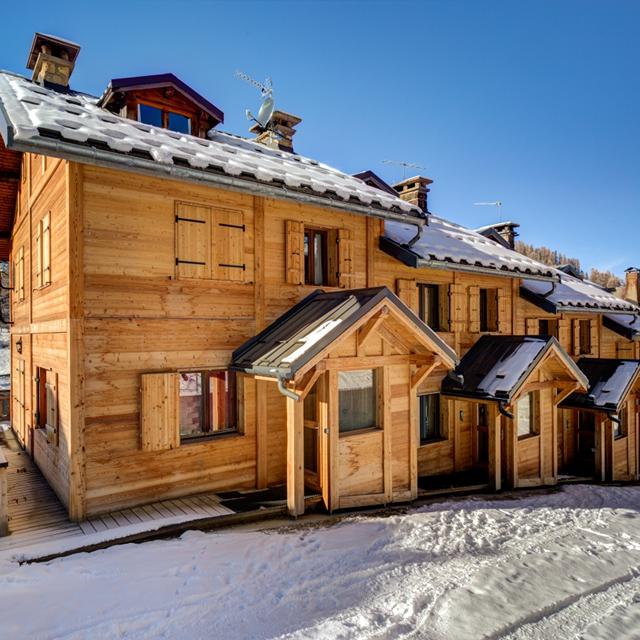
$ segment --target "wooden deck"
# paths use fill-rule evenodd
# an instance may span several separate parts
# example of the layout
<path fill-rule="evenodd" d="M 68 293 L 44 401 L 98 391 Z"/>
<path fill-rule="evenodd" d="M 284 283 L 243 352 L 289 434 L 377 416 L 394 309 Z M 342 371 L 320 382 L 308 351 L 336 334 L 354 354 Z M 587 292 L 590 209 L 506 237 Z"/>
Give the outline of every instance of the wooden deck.
<path fill-rule="evenodd" d="M 218 495 L 211 493 L 170 500 L 166 500 L 134 508 L 117 511 L 92 518 L 80 523 L 70 522 L 65 509 L 28 454 L 19 447 L 11 431 L 4 424 L 0 428 L 0 447 L 8 460 L 8 507 L 10 536 L 0 537 L 0 552 L 10 549 L 16 550 L 42 543 L 71 538 L 77 538 L 78 547 L 106 531 L 113 530 L 116 538 L 118 529 L 139 532 L 155 529 L 168 519 L 175 521 L 187 521 L 226 515 L 235 513 L 232 509 L 220 504 Z"/>

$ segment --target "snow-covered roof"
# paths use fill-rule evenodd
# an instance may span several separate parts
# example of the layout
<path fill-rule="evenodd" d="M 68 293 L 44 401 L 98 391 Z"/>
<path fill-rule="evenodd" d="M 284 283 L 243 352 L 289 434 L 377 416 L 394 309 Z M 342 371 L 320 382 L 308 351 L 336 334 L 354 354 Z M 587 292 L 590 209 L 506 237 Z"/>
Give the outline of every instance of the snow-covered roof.
<path fill-rule="evenodd" d="M 415 266 L 430 266 L 450 269 L 452 265 L 475 270 L 479 269 L 500 274 L 524 277 L 528 276 L 547 279 L 559 277 L 555 270 L 515 251 L 501 245 L 475 231 L 471 230 L 432 214 L 419 239 L 409 250 L 402 246 L 409 242 L 416 234 L 415 226 L 395 221 L 385 221 L 385 237 L 401 247 L 402 255 L 396 255 L 401 259 L 406 258 L 408 263 L 413 256 Z M 382 248 L 392 253 L 394 247 L 385 247 L 383 242 Z"/>
<path fill-rule="evenodd" d="M 591 281 L 579 279 L 559 270 L 553 269 L 560 279 L 551 292 L 551 285 L 532 280 L 524 280 L 522 284 L 523 292 L 531 294 L 527 298 L 552 312 L 560 311 L 566 309 L 601 311 L 628 311 L 636 314 L 640 309 L 635 305 L 617 297 Z"/>
<path fill-rule="evenodd" d="M 273 149 L 237 136 L 212 130 L 208 140 L 151 126 L 118 116 L 98 106 L 98 98 L 77 92 L 64 93 L 41 86 L 24 77 L 0 70 L 0 131 L 7 148 L 70 158 L 79 161 L 174 176 L 178 178 L 214 182 L 232 188 L 250 190 L 251 185 L 260 185 L 266 195 L 303 199 L 306 194 L 311 198 L 330 201 L 329 205 L 375 215 L 394 214 L 421 217 L 422 213 L 417 207 L 393 195 L 370 186 L 361 180 L 310 158 Z"/>
<path fill-rule="evenodd" d="M 635 313 L 608 313 L 604 314 L 604 326 L 630 339 L 637 338 L 640 334 L 640 308 L 636 308 Z"/>

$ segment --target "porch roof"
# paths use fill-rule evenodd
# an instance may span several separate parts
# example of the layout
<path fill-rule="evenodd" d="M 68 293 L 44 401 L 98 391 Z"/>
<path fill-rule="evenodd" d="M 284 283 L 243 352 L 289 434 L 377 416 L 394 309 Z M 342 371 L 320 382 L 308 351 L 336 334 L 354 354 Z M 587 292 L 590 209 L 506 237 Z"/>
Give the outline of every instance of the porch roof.
<path fill-rule="evenodd" d="M 589 380 L 589 387 L 587 393 L 574 392 L 563 401 L 559 406 L 567 408 L 599 409 L 605 411 L 617 411 L 625 400 L 629 392 L 640 375 L 640 361 L 636 360 L 604 359 L 596 358 L 581 358 L 577 364 Z"/>
<path fill-rule="evenodd" d="M 423 334 L 445 360 L 455 364 L 458 360 L 454 351 L 433 331 L 428 327 L 386 287 L 326 292 L 322 290 L 316 290 L 293 307 L 260 333 L 234 351 L 231 364 L 232 369 L 258 375 L 290 380 L 307 363 L 331 345 L 338 338 L 352 328 L 383 302 L 387 301 L 413 325 L 416 331 Z"/>
<path fill-rule="evenodd" d="M 585 376 L 553 337 L 527 336 L 492 336 L 486 335 L 481 337 L 462 359 L 458 367 L 443 380 L 442 389 L 443 394 L 483 399 L 510 402 L 519 389 L 543 358 L 551 349 L 555 349 L 558 355 L 577 380 L 586 388 L 588 382 Z"/>

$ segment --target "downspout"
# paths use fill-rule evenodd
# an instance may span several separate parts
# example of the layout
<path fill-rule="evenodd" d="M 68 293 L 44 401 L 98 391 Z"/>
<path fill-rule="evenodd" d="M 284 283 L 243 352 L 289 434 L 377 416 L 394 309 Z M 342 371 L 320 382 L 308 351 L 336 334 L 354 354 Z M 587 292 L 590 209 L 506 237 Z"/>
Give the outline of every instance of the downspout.
<path fill-rule="evenodd" d="M 541 294 L 543 298 L 547 298 L 554 293 L 554 292 L 556 288 L 556 280 L 552 281 L 552 285 L 550 290 L 548 292 Z"/>
<path fill-rule="evenodd" d="M 277 387 L 279 392 L 283 395 L 295 401 L 299 401 L 301 398 L 301 396 L 292 391 L 285 386 L 284 381 L 281 377 L 277 377 Z"/>
<path fill-rule="evenodd" d="M 411 249 L 421 237 L 424 227 L 428 225 L 426 217 L 422 224 L 412 221 L 411 220 L 410 224 L 414 224 L 417 228 L 417 232 L 404 246 L 409 249 Z"/>
<path fill-rule="evenodd" d="M 505 405 L 506 407 L 506 402 L 504 401 L 499 401 L 498 405 L 498 409 L 501 415 L 502 415 L 510 419 L 514 419 L 514 415 L 506 410 Z"/>

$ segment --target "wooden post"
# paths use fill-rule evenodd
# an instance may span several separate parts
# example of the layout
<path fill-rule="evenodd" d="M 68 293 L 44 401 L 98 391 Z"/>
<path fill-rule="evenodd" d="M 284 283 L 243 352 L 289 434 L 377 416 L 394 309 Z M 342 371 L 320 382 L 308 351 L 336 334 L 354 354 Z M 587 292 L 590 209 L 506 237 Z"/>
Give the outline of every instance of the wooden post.
<path fill-rule="evenodd" d="M 551 447 L 552 455 L 552 467 L 551 471 L 552 475 L 552 482 L 556 484 L 558 477 L 558 440 L 559 418 L 559 407 L 556 401 L 556 390 L 551 390 L 552 398 L 552 443 Z"/>
<path fill-rule="evenodd" d="M 489 422 L 488 426 L 489 438 L 489 483 L 492 490 L 497 491 L 501 491 L 501 417 L 496 404 L 492 403 L 488 405 L 489 411 Z"/>
<path fill-rule="evenodd" d="M 600 421 L 596 426 L 596 444 L 595 448 L 596 462 L 596 480 L 605 481 L 606 477 L 606 439 L 605 435 L 606 431 L 606 416 L 603 415 Z"/>
<path fill-rule="evenodd" d="M 391 418 L 391 393 L 390 374 L 388 366 L 384 366 L 382 370 L 383 380 L 383 395 L 382 399 L 383 415 L 382 425 L 383 429 L 383 483 L 385 499 L 386 503 L 392 502 L 393 495 L 392 480 L 392 465 L 391 442 L 392 421 Z"/>
<path fill-rule="evenodd" d="M 290 515 L 296 516 L 304 514 L 304 447 L 303 430 L 304 426 L 303 401 L 287 397 L 286 401 L 287 415 L 287 504 Z"/>
<path fill-rule="evenodd" d="M 417 410 L 418 400 L 416 392 L 416 388 L 410 385 L 409 390 L 409 483 L 409 487 L 412 499 L 417 498 L 418 492 L 418 463 L 419 431 L 418 412 Z M 411 369 L 411 365 L 407 365 L 407 374 L 410 380 L 412 374 Z"/>
<path fill-rule="evenodd" d="M 325 375 L 327 379 L 328 415 L 328 475 L 330 511 L 339 508 L 339 411 L 338 374 L 336 370 L 331 370 Z"/>

